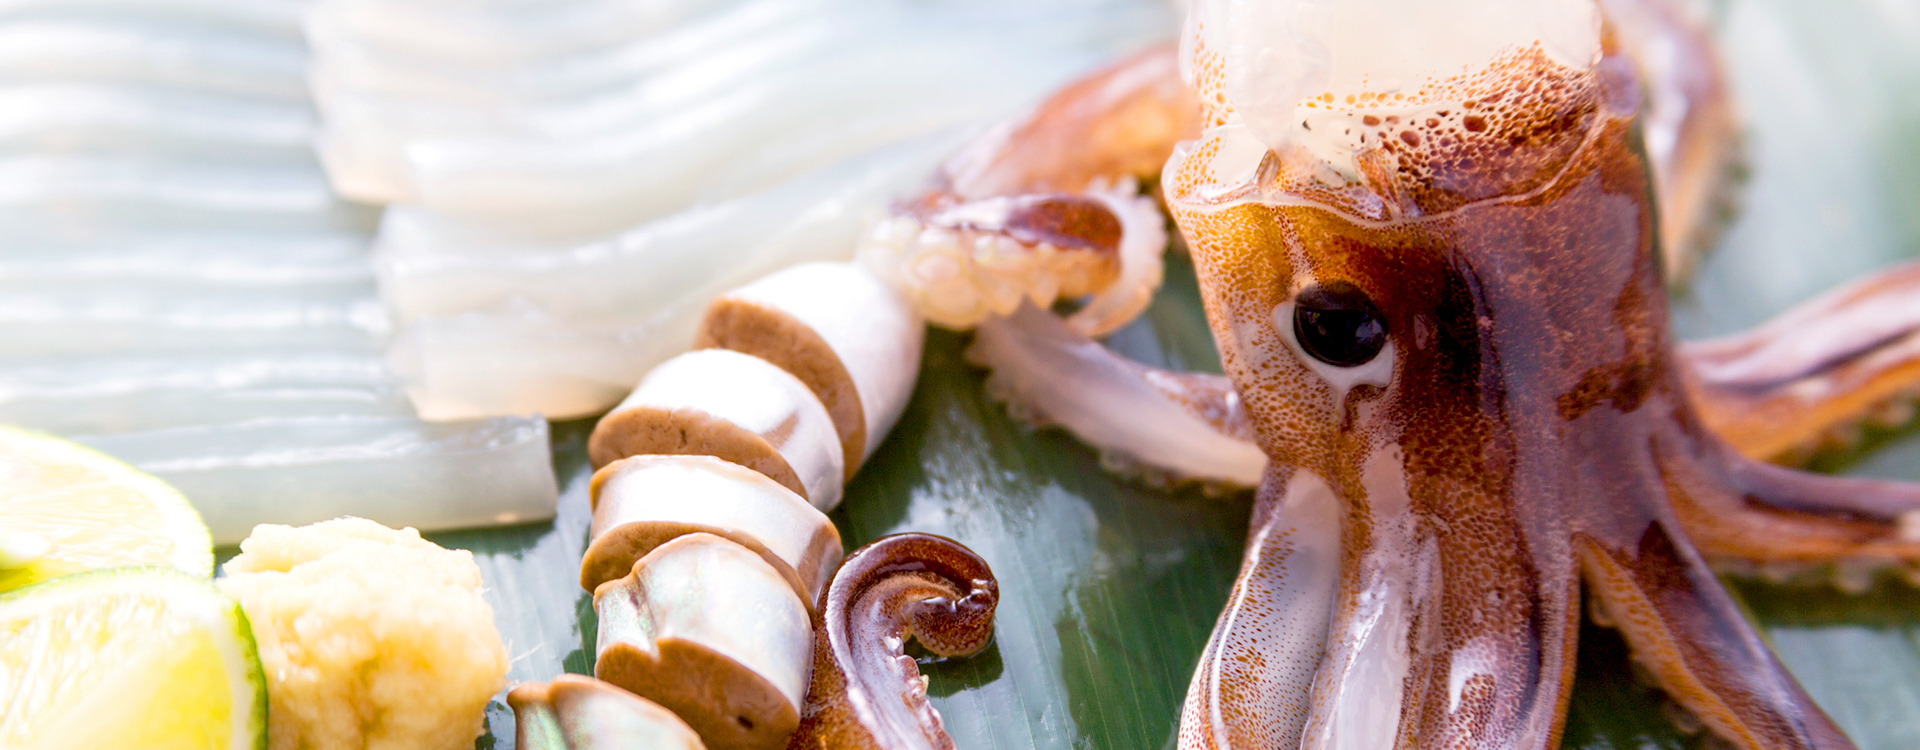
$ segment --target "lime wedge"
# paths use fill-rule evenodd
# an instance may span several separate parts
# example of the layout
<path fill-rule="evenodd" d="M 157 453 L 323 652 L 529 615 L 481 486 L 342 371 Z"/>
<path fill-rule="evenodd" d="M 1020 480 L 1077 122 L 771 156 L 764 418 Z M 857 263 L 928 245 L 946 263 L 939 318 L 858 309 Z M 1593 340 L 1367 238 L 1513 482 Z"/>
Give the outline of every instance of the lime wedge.
<path fill-rule="evenodd" d="M 207 581 L 162 566 L 100 570 L 72 575 L 0 595 L 0 729 L 0 747 L 23 750 L 78 750 L 96 748 L 142 748 L 146 750 L 266 748 L 266 696 L 263 676 L 248 623 L 238 604 Z"/>
<path fill-rule="evenodd" d="M 178 491 L 160 480 L 90 448 L 38 433 L 0 426 L 0 531 L 0 592 L 79 571 L 134 565 L 166 565 L 203 578 L 211 575 L 213 562 L 210 534 L 197 513 Z"/>

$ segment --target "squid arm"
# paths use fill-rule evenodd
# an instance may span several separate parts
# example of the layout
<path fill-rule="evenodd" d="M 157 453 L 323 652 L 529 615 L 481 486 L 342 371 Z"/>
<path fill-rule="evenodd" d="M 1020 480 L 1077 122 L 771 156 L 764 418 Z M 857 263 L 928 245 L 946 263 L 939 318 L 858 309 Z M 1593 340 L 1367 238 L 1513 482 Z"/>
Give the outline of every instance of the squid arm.
<path fill-rule="evenodd" d="M 904 652 L 909 638 L 939 657 L 964 657 L 980 652 L 990 641 L 998 595 L 997 583 L 985 561 L 963 546 L 940 536 L 912 533 L 884 537 L 849 554 L 830 585 L 815 630 L 814 665 L 807 702 L 789 750 L 955 750 L 939 715 L 926 698 L 926 680 L 919 672 L 915 659 Z"/>
<path fill-rule="evenodd" d="M 968 354 L 971 361 L 991 368 L 987 392 L 1008 403 L 1014 414 L 1037 424 L 1060 425 L 1100 452 L 1109 465 L 1143 470 L 1151 476 L 1172 482 L 1191 481 L 1241 489 L 1258 483 L 1268 460 L 1253 441 L 1236 391 L 1224 376 L 1158 370 L 1127 359 L 1066 325 L 1060 318 L 1026 304 L 1010 317 L 989 319 L 979 326 Z"/>
<path fill-rule="evenodd" d="M 1683 347 L 1693 398 L 1708 426 L 1743 453 L 1768 462 L 1797 463 L 1822 448 L 1856 443 L 1863 423 L 1898 426 L 1912 419 L 1914 399 L 1920 398 L 1920 263 L 1911 263 L 1888 270 L 1806 302 L 1748 332 L 1724 338 L 1690 343 Z"/>
<path fill-rule="evenodd" d="M 1252 441 L 1240 397 L 1225 376 L 1165 371 L 1140 364 L 1065 326 L 1057 317 L 1028 306 L 1008 318 L 991 320 L 979 327 L 969 358 L 991 369 L 987 389 L 1018 415 L 1042 425 L 1058 425 L 1105 454 L 1109 463 L 1171 481 L 1196 481 L 1218 488 L 1249 488 L 1258 483 L 1267 459 Z M 1749 335 L 1683 346 L 1691 393 L 1711 431 L 1749 456 L 1767 457 L 1754 446 L 1784 444 L 1782 435 L 1823 434 L 1895 404 L 1911 405 L 1920 373 L 1920 263 L 1892 270 L 1784 314 Z M 1696 494 L 1674 504 L 1681 524 L 1706 556 L 1719 568 L 1789 579 L 1827 571 L 1842 588 L 1859 589 L 1877 569 L 1896 567 L 1920 579 L 1920 485 L 1824 476 L 1788 470 L 1747 458 L 1729 457 L 1729 482 L 1745 490 L 1744 495 Z"/>
<path fill-rule="evenodd" d="M 1851 750 L 1855 748 L 1787 672 L 1746 622 L 1728 593 L 1716 583 L 1713 572 L 1662 524 L 1649 525 L 1636 545 L 1610 545 L 1582 534 L 1574 543 L 1597 620 L 1620 631 L 1636 657 L 1669 696 L 1699 719 L 1702 725 L 1739 747 L 1787 750 Z"/>

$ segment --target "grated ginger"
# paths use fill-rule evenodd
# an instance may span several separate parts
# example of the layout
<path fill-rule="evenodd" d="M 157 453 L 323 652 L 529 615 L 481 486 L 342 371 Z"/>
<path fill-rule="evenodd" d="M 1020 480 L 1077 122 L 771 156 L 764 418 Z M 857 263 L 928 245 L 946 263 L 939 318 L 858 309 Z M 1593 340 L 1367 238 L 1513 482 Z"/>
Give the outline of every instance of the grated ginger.
<path fill-rule="evenodd" d="M 481 575 L 469 551 L 445 549 L 425 540 L 412 528 L 395 530 L 364 519 L 344 518 L 297 528 L 262 524 L 241 545 L 242 553 L 225 564 L 221 588 L 238 599 L 250 620 L 267 680 L 271 750 L 448 750 L 469 748 L 482 727 L 483 713 L 490 697 L 504 686 L 508 659 L 489 606 L 480 595 Z"/>

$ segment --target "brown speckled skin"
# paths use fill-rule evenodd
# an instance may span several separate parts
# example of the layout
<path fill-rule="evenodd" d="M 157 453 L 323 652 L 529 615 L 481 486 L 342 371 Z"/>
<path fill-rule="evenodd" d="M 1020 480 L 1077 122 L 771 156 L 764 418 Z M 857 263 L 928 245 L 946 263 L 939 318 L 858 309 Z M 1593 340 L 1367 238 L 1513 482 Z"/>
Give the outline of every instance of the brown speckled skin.
<path fill-rule="evenodd" d="M 1847 434 L 1863 421 L 1906 422 L 1911 416 L 1910 403 L 1920 395 L 1920 311 L 1920 264 L 1873 278 L 1745 335 L 1680 346 L 1678 359 L 1703 420 L 1742 452 L 1765 461 L 1794 461 L 1832 442 L 1846 443 Z M 972 200 L 1003 196 L 1048 194 L 1082 189 L 1094 178 L 1128 175 L 1152 183 L 1176 143 L 1198 136 L 1202 116 L 1198 101 L 1179 78 L 1177 50 L 1170 44 L 1121 60 L 1063 89 L 1030 112 L 989 133 L 947 163 L 929 197 Z M 1669 271 L 1692 266 L 1701 238 L 1713 236 L 1713 211 L 1732 156 L 1725 144 L 1737 139 L 1721 75 L 1706 38 L 1694 30 L 1671 28 L 1678 20 L 1666 0 L 1608 0 L 1609 14 L 1629 13 L 1631 24 L 1620 31 L 1650 40 L 1626 39 L 1627 50 L 1668 42 L 1690 65 L 1670 72 L 1674 93 L 1689 99 L 1689 120 L 1680 127 L 1674 159 L 1655 172 L 1664 184 L 1678 187 L 1658 195 L 1664 262 Z M 1171 393 L 1240 436 L 1238 408 L 1211 394 L 1232 390 L 1229 383 L 1215 376 L 1167 373 Z M 1755 371 L 1777 373 L 1778 377 L 1754 378 Z M 1874 335 L 1860 338 L 1863 321 Z M 1849 331 L 1820 330 L 1844 325 Z"/>
<path fill-rule="evenodd" d="M 1612 55 L 1573 106 L 1538 118 L 1492 160 L 1431 160 L 1411 179 L 1378 153 L 1359 159 L 1379 205 L 1317 196 L 1173 213 L 1189 245 L 1228 377 L 1148 372 L 1152 386 L 1225 434 L 1254 440 L 1271 461 L 1256 501 L 1246 563 L 1189 692 L 1179 740 L 1181 748 L 1350 747 L 1330 733 L 1327 713 L 1345 689 L 1398 692 L 1398 708 L 1362 717 L 1392 727 L 1380 750 L 1546 749 L 1556 746 L 1564 720 L 1583 596 L 1603 622 L 1618 627 L 1659 686 L 1740 750 L 1838 750 L 1852 747 L 1758 639 L 1709 568 L 1862 571 L 1920 566 L 1920 545 L 1900 528 L 1920 528 L 1920 487 L 1819 477 L 1762 464 L 1909 396 L 1920 373 L 1920 266 L 1888 275 L 1740 338 L 1678 347 L 1670 334 L 1658 243 L 1705 232 L 1658 215 L 1698 224 L 1730 132 L 1717 72 L 1682 71 L 1674 91 L 1700 97 L 1673 162 L 1652 166 L 1639 146 L 1631 65 Z M 1076 189 L 1098 175 L 1150 177 L 1176 141 L 1219 119 L 1224 102 L 1203 84 L 1218 68 L 1196 61 L 1202 92 L 1179 94 L 1172 49 L 1147 52 L 1082 80 L 949 162 L 939 188 L 974 198 Z M 1340 281 L 1364 291 L 1384 315 L 1392 344 L 1390 378 L 1342 391 L 1301 359 L 1273 314 L 1307 284 Z M 1362 615 L 1384 579 L 1425 596 L 1405 609 L 1405 673 L 1397 683 L 1355 682 L 1348 672 L 1374 628 Z M 1301 603 L 1287 589 L 1315 580 L 1301 534 L 1338 535 L 1330 623 L 1321 643 L 1308 621 L 1281 622 L 1274 612 Z M 1288 505 L 1324 486 L 1338 501 L 1330 521 Z M 1620 34 L 1659 32 L 1697 46 L 1704 36 L 1656 27 L 1673 15 L 1654 12 Z M 1608 12 L 1659 7 L 1662 1 L 1608 0 Z M 1653 175 L 1681 189 L 1655 200 Z M 1711 50 L 1687 48 L 1686 59 L 1711 61 Z M 1177 169 L 1161 187 L 1176 193 Z"/>
<path fill-rule="evenodd" d="M 1557 163 L 1568 132 L 1583 133 L 1580 149 L 1540 188 L 1540 173 L 1520 174 L 1512 191 L 1453 166 L 1430 167 L 1423 179 L 1398 175 L 1370 184 L 1406 218 L 1384 222 L 1317 205 L 1251 202 L 1210 210 L 1174 208 L 1193 253 L 1210 324 L 1270 466 L 1255 516 L 1269 515 L 1303 471 L 1328 483 L 1343 509 L 1341 579 L 1313 700 L 1339 694 L 1348 675 L 1330 668 L 1354 657 L 1368 637 L 1363 614 L 1381 576 L 1406 576 L 1412 604 L 1399 715 L 1376 718 L 1397 724 L 1397 748 L 1548 748 L 1557 746 L 1571 680 L 1582 582 L 1664 689 L 1718 734 L 1744 750 L 1833 750 L 1852 747 L 1766 649 L 1695 550 L 1682 519 L 1704 529 L 1721 552 L 1716 509 L 1767 504 L 1768 492 L 1785 489 L 1786 471 L 1757 471 L 1705 427 L 1679 374 L 1655 247 L 1656 226 L 1648 171 L 1632 127 L 1632 78 L 1603 62 L 1596 105 L 1577 118 L 1565 106 L 1509 128 L 1503 162 L 1523 162 L 1530 147 Z M 1306 286 L 1340 283 L 1359 289 L 1380 308 L 1391 338 L 1392 375 L 1384 387 L 1363 384 L 1343 393 L 1305 362 L 1274 312 Z M 1206 747 L 1243 733 L 1183 724 L 1182 747 Z M 1889 539 L 1885 524 L 1857 531 L 1912 558 L 1913 546 Z M 1260 703 L 1273 697 L 1226 691 L 1189 700 Z M 1464 658 L 1482 669 L 1463 686 L 1449 683 Z M 1211 659 L 1243 660 L 1257 656 L 1229 646 L 1209 653 Z M 1215 706 L 1194 716 L 1245 717 L 1247 712 Z M 1316 718 L 1308 719 L 1303 746 L 1320 747 Z M 1493 198 L 1450 199 L 1441 183 Z M 1789 517 L 1784 507 L 1773 511 L 1789 527 L 1827 519 Z M 1911 509 L 1920 495 L 1908 490 L 1900 502 Z"/>
<path fill-rule="evenodd" d="M 884 537 L 851 553 L 835 576 L 822 607 L 822 621 L 816 625 L 812 682 L 799 727 L 789 745 L 790 750 L 955 750 L 937 712 L 926 699 L 925 684 L 914 659 L 903 652 L 906 640 L 917 640 L 928 652 L 948 658 L 974 655 L 990 642 L 999 588 L 986 562 L 958 542 L 934 535 L 911 533 Z"/>

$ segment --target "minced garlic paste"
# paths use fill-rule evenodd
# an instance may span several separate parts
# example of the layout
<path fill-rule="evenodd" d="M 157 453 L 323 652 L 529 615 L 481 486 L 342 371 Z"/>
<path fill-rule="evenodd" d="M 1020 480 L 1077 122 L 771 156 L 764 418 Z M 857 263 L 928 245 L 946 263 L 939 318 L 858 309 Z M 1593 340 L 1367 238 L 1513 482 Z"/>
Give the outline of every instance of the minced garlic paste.
<path fill-rule="evenodd" d="M 412 528 L 395 530 L 364 519 L 344 518 L 303 527 L 260 525 L 241 545 L 242 553 L 225 564 L 221 587 L 240 600 L 257 640 L 268 687 L 271 750 L 449 750 L 469 748 L 481 729 L 484 709 L 490 697 L 504 686 L 508 659 L 488 604 L 481 598 L 481 575 L 469 551 L 445 549 L 425 540 Z"/>

